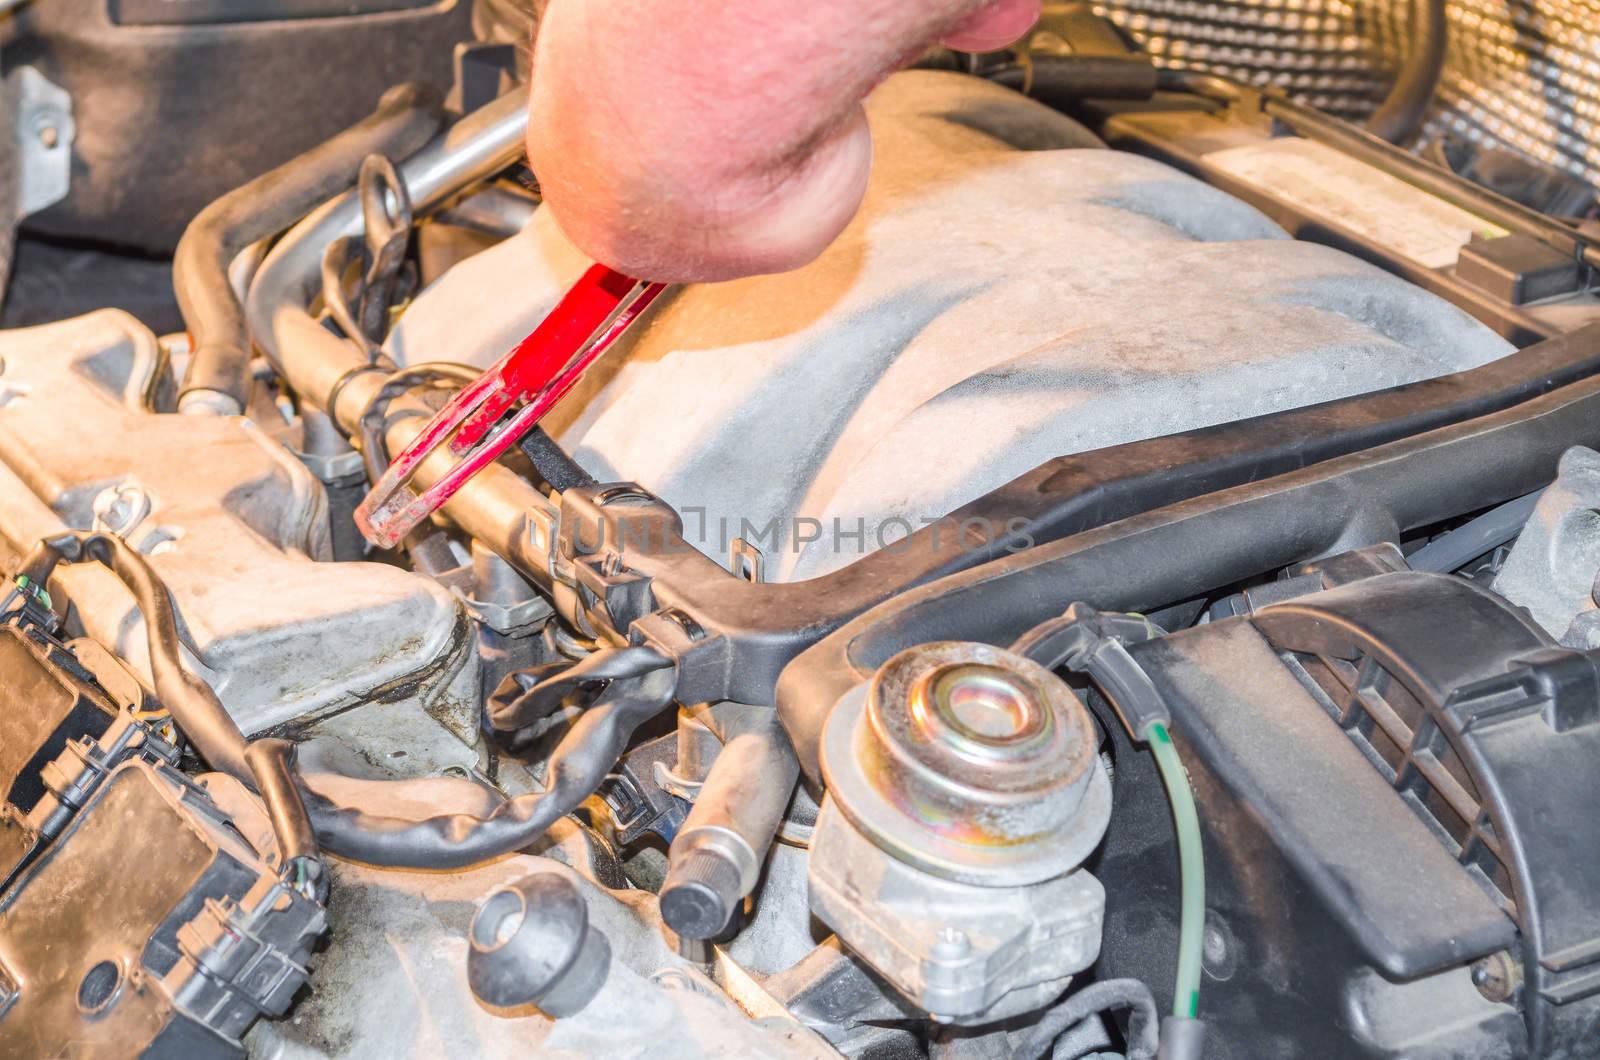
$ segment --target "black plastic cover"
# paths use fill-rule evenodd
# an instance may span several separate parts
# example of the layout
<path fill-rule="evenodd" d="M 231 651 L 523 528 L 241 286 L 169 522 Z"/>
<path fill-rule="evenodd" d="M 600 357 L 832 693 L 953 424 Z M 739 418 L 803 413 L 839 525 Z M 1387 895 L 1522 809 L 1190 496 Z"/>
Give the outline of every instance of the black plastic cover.
<path fill-rule="evenodd" d="M 1410 978 L 1468 962 L 1513 944 L 1516 925 L 1445 849 L 1420 818 L 1412 812 L 1284 663 L 1264 636 L 1246 621 L 1230 620 L 1129 648 L 1168 702 L 1191 763 L 1196 756 L 1241 805 L 1250 807 L 1267 838 L 1374 966 L 1396 978 Z"/>
<path fill-rule="evenodd" d="M 0 898 L 0 1056 L 181 1055 L 188 1060 L 243 1056 L 239 1038 L 258 1014 L 282 1014 L 307 977 L 304 961 L 326 921 L 323 910 L 282 883 L 203 792 L 171 768 L 136 759 L 122 763 L 99 784 L 67 828 Z"/>

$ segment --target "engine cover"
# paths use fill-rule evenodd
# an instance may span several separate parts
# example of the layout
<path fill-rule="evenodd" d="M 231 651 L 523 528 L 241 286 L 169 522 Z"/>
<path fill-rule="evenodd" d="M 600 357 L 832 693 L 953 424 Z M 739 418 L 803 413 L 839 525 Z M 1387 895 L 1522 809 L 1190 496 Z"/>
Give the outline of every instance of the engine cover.
<path fill-rule="evenodd" d="M 1481 365 L 1510 351 L 1507 343 L 1444 301 L 1337 250 L 1293 240 L 1256 209 L 1157 162 L 1103 149 L 1079 125 L 1015 93 L 959 75 L 922 71 L 894 76 L 869 99 L 876 164 L 865 205 L 843 236 L 816 262 L 793 273 L 683 289 L 658 309 L 631 346 L 594 370 L 549 424 L 580 462 L 603 481 L 634 479 L 685 513 L 687 538 L 719 559 L 738 536 L 766 552 L 769 580 L 798 580 L 834 570 L 1054 457 L 1334 399 Z M 415 303 L 390 341 L 399 363 L 453 356 L 483 366 L 528 332 L 587 263 L 540 211 L 524 233 L 452 270 Z"/>
<path fill-rule="evenodd" d="M 157 415 L 144 403 L 159 374 L 156 338 L 125 313 L 105 310 L 74 320 L 6 333 L 0 347 L 0 534 L 17 552 L 64 527 L 107 526 L 146 554 L 171 589 L 197 667 L 247 733 L 368 701 L 415 701 L 470 736 L 477 729 L 473 704 L 477 673 L 467 619 L 451 594 L 429 579 L 377 563 L 331 563 L 324 488 L 295 456 L 247 419 Z M 69 596 L 83 632 L 143 668 L 147 659 L 143 622 L 124 587 L 96 564 L 60 570 L 54 583 Z"/>

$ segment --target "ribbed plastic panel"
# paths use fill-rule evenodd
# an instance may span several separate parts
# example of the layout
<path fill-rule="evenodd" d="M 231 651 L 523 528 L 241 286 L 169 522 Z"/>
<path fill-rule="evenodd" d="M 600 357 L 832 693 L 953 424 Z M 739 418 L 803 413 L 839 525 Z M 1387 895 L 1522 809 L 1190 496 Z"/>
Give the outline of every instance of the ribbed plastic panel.
<path fill-rule="evenodd" d="M 1446 67 L 1423 143 L 1448 129 L 1478 143 L 1504 145 L 1594 185 L 1600 180 L 1600 0 L 1448 0 L 1449 47 Z M 1381 100 L 1406 45 L 1410 19 L 1410 0 L 1101 0 L 1096 9 L 1125 29 L 1165 66 L 1225 74 L 1253 84 L 1278 84 L 1306 103 L 1352 119 L 1366 118 Z"/>

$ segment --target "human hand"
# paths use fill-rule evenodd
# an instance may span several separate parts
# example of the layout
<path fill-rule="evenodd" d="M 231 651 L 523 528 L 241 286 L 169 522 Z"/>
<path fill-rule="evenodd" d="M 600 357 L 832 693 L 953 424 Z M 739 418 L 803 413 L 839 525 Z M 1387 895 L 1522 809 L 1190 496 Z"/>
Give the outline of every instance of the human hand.
<path fill-rule="evenodd" d="M 718 3 L 702 0 L 548 0 L 538 24 L 528 140 L 529 156 L 547 205 L 565 233 L 585 254 L 631 275 L 672 282 L 707 281 L 794 269 L 818 256 L 849 222 L 863 198 L 871 160 L 871 145 L 861 101 L 874 86 L 938 41 L 964 51 L 996 50 L 1024 35 L 1039 16 L 1040 0 L 757 0 Z"/>

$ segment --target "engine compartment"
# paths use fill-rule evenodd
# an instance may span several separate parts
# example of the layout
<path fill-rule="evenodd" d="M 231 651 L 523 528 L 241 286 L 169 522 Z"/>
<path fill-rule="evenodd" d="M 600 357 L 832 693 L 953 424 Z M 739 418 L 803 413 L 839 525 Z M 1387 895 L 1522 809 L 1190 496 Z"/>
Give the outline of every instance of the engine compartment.
<path fill-rule="evenodd" d="M 8 1055 L 853 1057 L 1203 1056 L 1583 1057 L 1600 1041 L 1597 632 L 1600 342 L 1587 235 L 1449 174 L 1269 90 L 1149 71 L 1148 92 L 1032 99 L 980 65 L 897 73 L 868 100 L 877 162 L 864 208 L 834 247 L 798 272 L 674 290 L 548 418 L 392 551 L 363 543 L 351 514 L 371 483 L 457 388 L 532 330 L 586 266 L 521 173 L 525 94 L 504 51 L 451 93 L 391 92 L 370 122 L 303 157 L 263 195 L 222 199 L 205 255 L 177 253 L 189 333 L 160 334 L 116 308 L 0 333 L 0 551 L 14 580 L 0 616 L 0 1052 Z M 1033 57 L 1048 88 L 1072 52 Z"/>

